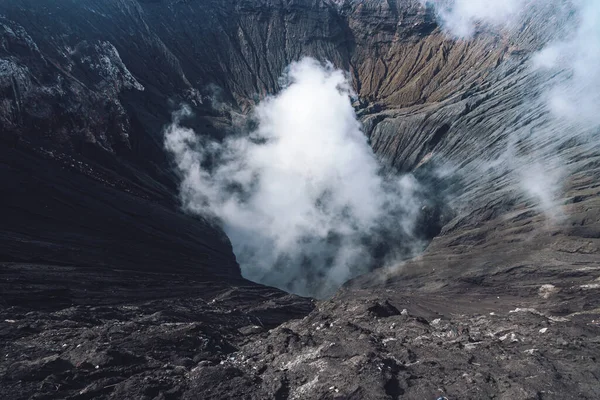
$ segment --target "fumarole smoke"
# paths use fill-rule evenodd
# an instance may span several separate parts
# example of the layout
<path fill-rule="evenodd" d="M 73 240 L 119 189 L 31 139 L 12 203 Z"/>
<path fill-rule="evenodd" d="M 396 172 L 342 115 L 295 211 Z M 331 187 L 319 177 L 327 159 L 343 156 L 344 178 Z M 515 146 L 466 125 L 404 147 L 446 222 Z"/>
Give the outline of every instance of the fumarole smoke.
<path fill-rule="evenodd" d="M 306 58 L 290 65 L 283 77 L 284 86 L 280 93 L 264 99 L 251 114 L 257 128 L 227 138 L 221 142 L 213 141 L 182 125 L 182 120 L 191 114 L 186 106 L 174 114 L 173 122 L 165 131 L 165 146 L 173 156 L 181 176 L 181 197 L 186 210 L 217 220 L 230 238 L 243 274 L 246 278 L 299 294 L 320 297 L 327 296 L 349 279 L 385 263 L 386 259 L 419 251 L 423 244 L 413 233 L 421 205 L 421 189 L 412 176 L 384 176 L 362 130 L 351 103 L 354 92 L 345 72 L 310 58 Z"/>
<path fill-rule="evenodd" d="M 597 146 L 600 124 L 600 115 L 598 108 L 600 97 L 600 3 L 596 0 L 420 0 L 422 5 L 433 8 L 442 29 L 450 39 L 462 41 L 476 41 L 478 36 L 495 35 L 508 43 L 527 32 L 539 42 L 529 50 L 527 77 L 530 83 L 529 92 L 538 94 L 527 99 L 522 107 L 522 114 L 530 112 L 540 118 L 533 129 L 522 129 L 512 126 L 504 126 L 508 143 L 506 151 L 499 161 L 517 180 L 521 189 L 552 222 L 561 222 L 564 218 L 561 205 L 566 183 L 577 161 L 570 158 L 566 149 L 579 145 L 590 152 Z M 525 147 L 530 148 L 526 153 L 519 150 Z"/>

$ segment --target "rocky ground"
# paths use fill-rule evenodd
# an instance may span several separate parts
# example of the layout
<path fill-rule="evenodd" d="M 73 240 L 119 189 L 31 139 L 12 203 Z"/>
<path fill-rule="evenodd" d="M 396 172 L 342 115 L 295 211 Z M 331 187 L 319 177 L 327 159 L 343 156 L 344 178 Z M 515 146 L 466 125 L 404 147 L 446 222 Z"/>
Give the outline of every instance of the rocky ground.
<path fill-rule="evenodd" d="M 311 302 L 255 285 L 244 285 L 208 294 L 207 287 L 176 276 L 153 279 L 131 276 L 129 291 L 111 288 L 104 302 L 94 297 L 71 297 L 72 304 L 53 307 L 60 295 L 46 294 L 47 303 L 34 306 L 5 304 L 0 313 L 0 333 L 3 346 L 0 368 L 2 398 L 19 399 L 90 398 L 185 399 L 436 399 L 443 396 L 452 399 L 595 399 L 600 383 L 597 358 L 600 354 L 600 309 L 598 305 L 599 284 L 561 288 L 550 285 L 538 287 L 537 298 L 531 299 L 501 294 L 497 296 L 470 290 L 466 293 L 400 294 L 394 290 L 368 291 L 343 291 L 331 301 L 317 302 L 315 310 Z M 68 269 L 56 267 L 44 274 L 44 266 L 3 265 L 2 289 L 25 283 L 33 290 L 34 277 L 72 273 Z M 170 297 L 156 293 L 153 300 L 131 299 L 155 287 L 175 289 Z M 119 298 L 128 292 L 129 301 Z"/>
<path fill-rule="evenodd" d="M 511 298 L 494 301 L 475 295 L 458 297 L 449 293 L 428 297 L 412 296 L 387 300 L 386 296 L 367 296 L 317 305 L 319 309 L 303 320 L 287 323 L 273 330 L 228 359 L 224 365 L 247 371 L 259 371 L 249 376 L 268 377 L 268 382 L 259 382 L 257 390 L 265 398 L 276 398 L 271 375 L 277 376 L 279 381 L 275 388 L 289 398 L 390 399 L 435 399 L 442 396 L 452 399 L 537 399 L 594 398 L 600 383 L 597 368 L 597 357 L 599 349 L 599 310 L 569 314 L 562 317 L 552 316 L 533 308 L 516 307 L 527 303 Z M 451 303 L 452 313 L 439 313 L 439 303 Z M 201 368 L 197 376 L 202 376 L 205 370 Z"/>
<path fill-rule="evenodd" d="M 108 398 L 180 398 L 186 394 L 203 399 L 203 390 L 193 389 L 194 381 L 187 376 L 197 365 L 218 365 L 230 357 L 259 333 L 267 331 L 290 319 L 306 316 L 314 307 L 311 301 L 242 280 L 219 285 L 214 282 L 198 281 L 193 275 L 132 273 L 127 271 L 82 271 L 73 267 L 9 263 L 1 265 L 2 304 L 0 314 L 0 341 L 2 347 L 0 396 L 5 399 Z M 220 392 L 221 398 L 229 398 L 227 392 Z M 227 376 L 216 377 L 215 384 Z"/>

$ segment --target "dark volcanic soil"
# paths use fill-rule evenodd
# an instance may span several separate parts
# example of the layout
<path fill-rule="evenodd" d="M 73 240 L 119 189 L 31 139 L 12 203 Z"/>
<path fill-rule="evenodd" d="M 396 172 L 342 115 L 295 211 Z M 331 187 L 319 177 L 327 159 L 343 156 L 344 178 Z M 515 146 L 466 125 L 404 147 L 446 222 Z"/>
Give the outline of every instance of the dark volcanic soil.
<path fill-rule="evenodd" d="M 4 399 L 113 398 L 180 398 L 193 385 L 186 376 L 196 365 L 218 365 L 259 332 L 267 331 L 290 319 L 306 316 L 314 308 L 311 301 L 241 280 L 223 285 L 195 280 L 194 275 L 137 273 L 129 271 L 83 270 L 72 267 L 15 263 L 3 263 L 1 269 L 2 309 L 0 313 L 0 334 L 2 346 L 0 397 Z"/>
<path fill-rule="evenodd" d="M 537 300 L 499 294 L 495 296 L 470 289 L 460 293 L 444 292 L 428 295 L 399 295 L 393 290 L 342 292 L 332 300 L 318 303 L 314 312 L 312 302 L 245 282 L 221 291 L 180 274 L 151 276 L 115 271 L 102 277 L 92 273 L 78 273 L 74 268 L 11 263 L 2 265 L 2 290 L 43 294 L 46 302 L 29 303 L 10 298 L 0 312 L 2 345 L 0 397 L 14 399 L 96 398 L 177 399 L 436 399 L 442 395 L 452 399 L 594 399 L 600 385 L 597 357 L 600 353 L 600 309 L 589 309 L 590 299 L 580 302 L 588 289 L 579 287 L 559 288 L 548 286 L 539 289 Z"/>

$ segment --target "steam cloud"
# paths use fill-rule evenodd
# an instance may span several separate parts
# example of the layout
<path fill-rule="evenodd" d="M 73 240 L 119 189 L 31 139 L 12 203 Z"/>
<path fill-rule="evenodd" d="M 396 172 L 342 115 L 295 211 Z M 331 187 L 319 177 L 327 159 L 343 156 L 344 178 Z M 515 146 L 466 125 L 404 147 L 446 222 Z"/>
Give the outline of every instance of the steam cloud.
<path fill-rule="evenodd" d="M 165 130 L 165 146 L 174 156 L 182 177 L 181 196 L 187 210 L 212 218 L 221 224 L 230 238 L 245 277 L 303 295 L 326 296 L 350 278 L 384 264 L 387 257 L 413 255 L 423 247 L 414 230 L 424 201 L 422 189 L 410 175 L 402 177 L 384 177 L 361 130 L 350 101 L 354 94 L 345 73 L 311 59 L 305 59 L 290 66 L 282 79 L 287 83 L 278 95 L 265 99 L 250 118 L 257 128 L 243 130 L 221 142 L 212 141 L 183 126 L 183 120 L 191 114 L 187 107 L 174 114 L 173 124 Z M 538 5 L 551 14 L 541 18 L 551 18 L 553 13 L 570 9 L 574 13 L 557 27 L 549 23 L 535 24 L 540 37 L 562 37 L 545 43 L 530 59 L 530 75 L 541 74 L 549 79 L 537 79 L 541 96 L 531 101 L 532 113 L 546 108 L 549 112 L 533 134 L 531 129 L 509 131 L 507 151 L 499 161 L 509 166 L 524 192 L 551 220 L 562 218 L 558 205 L 564 179 L 570 171 L 560 149 L 569 141 L 585 142 L 594 138 L 600 125 L 600 114 L 597 110 L 600 98 L 600 2 L 591 0 L 419 0 L 424 4 L 434 7 L 444 30 L 455 39 L 469 40 L 479 31 L 496 31 L 508 36 L 519 34 L 519 28 Z M 529 150 L 522 153 L 523 142 Z"/>
<path fill-rule="evenodd" d="M 524 9 L 528 0 L 420 0 L 422 5 L 431 5 L 435 7 L 439 18 L 445 30 L 456 37 L 463 38 L 468 38 L 473 35 L 478 24 L 485 24 L 495 28 L 499 28 L 510 25 Z"/>
<path fill-rule="evenodd" d="M 543 25 L 542 30 L 565 33 L 566 39 L 549 43 L 533 57 L 532 67 L 537 70 L 548 69 L 567 72 L 569 76 L 548 94 L 548 101 L 551 109 L 557 117 L 579 122 L 587 127 L 600 125 L 600 115 L 597 111 L 600 98 L 600 19 L 600 3 L 596 0 L 421 0 L 422 4 L 434 6 L 444 29 L 450 34 L 459 38 L 468 39 L 472 37 L 477 27 L 482 26 L 497 30 L 514 27 L 531 11 L 534 5 L 544 4 L 551 14 L 542 17 L 551 21 Z M 557 12 L 566 9 L 572 10 L 574 17 L 563 26 L 556 26 L 557 21 L 551 20 L 553 10 Z"/>
<path fill-rule="evenodd" d="M 575 32 L 568 39 L 549 44 L 534 57 L 534 67 L 540 69 L 565 70 L 571 74 L 566 81 L 559 84 L 550 91 L 548 98 L 551 110 L 558 118 L 567 118 L 585 127 L 594 127 L 600 125 L 600 114 L 597 109 L 600 102 L 600 42 L 600 3 L 596 0 L 584 0 L 576 2 L 576 13 Z"/>
<path fill-rule="evenodd" d="M 181 194 L 184 205 L 190 211 L 214 218 L 220 222 L 230 238 L 245 277 L 303 295 L 326 296 L 350 278 L 368 271 L 386 255 L 390 257 L 390 250 L 381 248 L 394 242 L 396 252 L 407 254 L 420 243 L 413 233 L 420 205 L 420 189 L 413 177 L 384 177 L 357 120 L 350 100 L 354 94 L 346 74 L 329 64 L 324 65 L 313 59 L 306 58 L 289 66 L 283 78 L 285 85 L 278 95 L 266 98 L 256 108 L 252 117 L 256 128 L 218 142 L 208 140 L 182 125 L 182 119 L 191 115 L 187 107 L 174 114 L 174 122 L 165 130 L 165 146 L 174 156 L 182 177 Z"/>
<path fill-rule="evenodd" d="M 596 0 L 420 0 L 423 5 L 433 6 L 444 30 L 451 36 L 460 40 L 469 40 L 479 31 L 504 32 L 506 36 L 519 35 L 519 24 L 526 24 L 528 29 L 535 29 L 538 37 L 561 38 L 549 40 L 530 60 L 530 73 L 546 74 L 540 98 L 528 101 L 534 110 L 539 100 L 550 113 L 545 125 L 538 127 L 535 133 L 512 132 L 505 160 L 511 166 L 523 190 L 550 219 L 557 220 L 563 216 L 558 208 L 564 180 L 570 173 L 567 160 L 560 150 L 570 141 L 577 141 L 580 145 L 593 140 L 600 126 L 600 114 L 597 109 L 600 102 L 600 13 L 600 2 Z M 518 141 L 528 141 L 534 150 L 525 155 L 518 155 L 514 147 Z M 543 18 L 542 23 L 531 23 L 536 18 Z M 537 12 L 544 15 L 532 15 Z"/>

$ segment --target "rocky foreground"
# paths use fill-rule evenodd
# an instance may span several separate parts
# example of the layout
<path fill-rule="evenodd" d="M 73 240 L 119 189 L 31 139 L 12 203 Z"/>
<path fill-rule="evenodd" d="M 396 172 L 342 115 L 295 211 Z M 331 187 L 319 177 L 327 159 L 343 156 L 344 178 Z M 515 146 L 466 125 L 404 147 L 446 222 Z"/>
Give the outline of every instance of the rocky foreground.
<path fill-rule="evenodd" d="M 79 297 L 82 293 L 69 293 L 74 304 L 52 307 L 60 299 L 67 300 L 68 293 L 46 291 L 46 302 L 35 307 L 5 304 L 0 313 L 0 333 L 3 343 L 0 397 L 8 399 L 121 399 L 125 398 L 146 399 L 436 399 L 442 396 L 452 399 L 594 399 L 600 385 L 597 357 L 600 353 L 600 308 L 592 309 L 600 282 L 562 287 L 545 285 L 538 288 L 537 299 L 525 300 L 521 297 L 473 290 L 432 294 L 399 295 L 395 290 L 343 292 L 330 301 L 312 302 L 255 285 L 243 284 L 209 296 L 206 286 L 178 276 L 146 277 L 116 273 L 105 291 L 94 289 L 100 282 L 80 288 L 90 296 Z M 74 274 L 72 268 L 31 265 L 3 264 L 2 291 L 19 286 L 26 292 L 50 288 L 52 277 Z M 166 286 L 175 290 L 171 295 L 149 300 L 122 299 L 126 292 L 131 297 L 145 294 L 149 297 Z M 573 282 L 580 282 L 576 273 L 572 275 Z M 74 279 L 88 279 L 75 274 Z"/>

